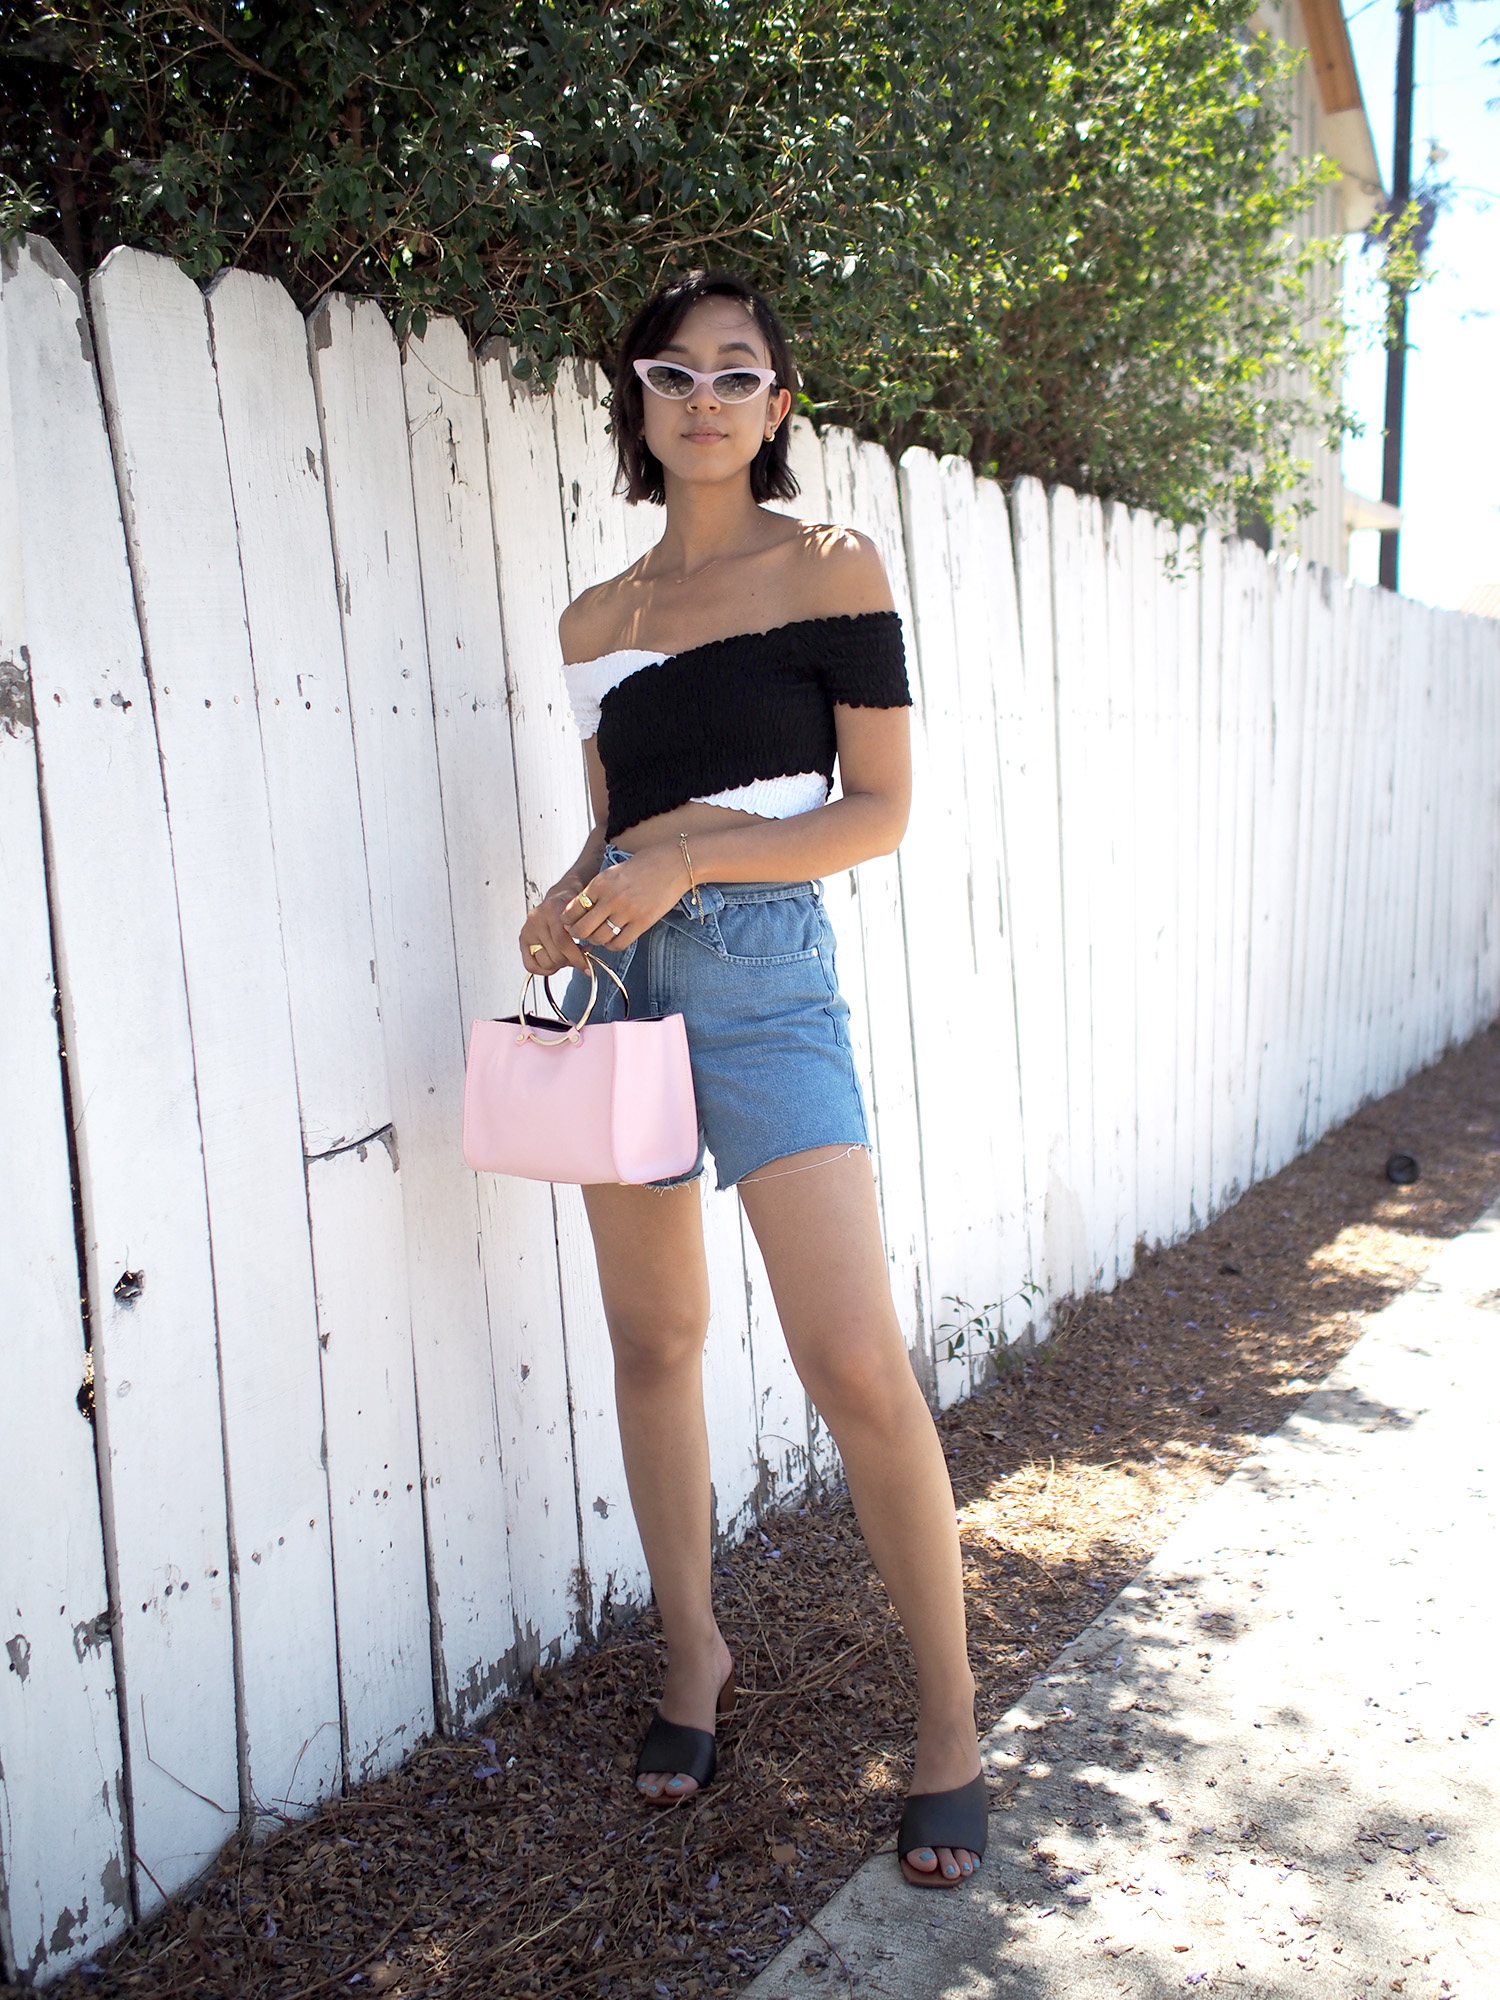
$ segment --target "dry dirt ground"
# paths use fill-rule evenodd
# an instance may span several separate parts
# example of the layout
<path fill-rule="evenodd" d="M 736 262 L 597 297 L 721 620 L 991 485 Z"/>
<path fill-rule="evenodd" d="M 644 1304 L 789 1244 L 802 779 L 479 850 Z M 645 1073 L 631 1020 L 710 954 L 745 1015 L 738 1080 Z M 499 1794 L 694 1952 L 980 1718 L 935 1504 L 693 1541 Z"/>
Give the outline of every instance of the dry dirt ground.
<path fill-rule="evenodd" d="M 722 1733 L 721 1779 L 701 1801 L 663 1813 L 636 1806 L 629 1771 L 660 1669 L 655 1618 L 647 1614 L 504 1704 L 477 1735 L 428 1744 L 403 1768 L 254 1847 L 231 1844 L 206 1880 L 105 1956 L 51 1989 L 59 2000 L 101 1995 L 297 2000 L 336 1993 L 457 1996 L 700 1996 L 733 1993 L 893 1830 L 905 1781 L 914 1702 L 907 1656 L 844 1499 L 835 1495 L 775 1519 L 718 1563 L 720 1615 L 740 1663 L 741 1703 Z M 1144 1257 L 1137 1275 L 1109 1296 L 1086 1299 L 1052 1343 L 940 1420 L 962 1519 L 981 1728 L 988 1727 L 1154 1550 L 1186 1509 L 1285 1417 L 1358 1337 L 1365 1319 L 1418 1277 L 1439 1242 L 1469 1225 L 1500 1192 L 1500 1030 L 1492 1030 L 1355 1118 L 1184 1245 Z M 1386 1156 L 1399 1148 L 1419 1157 L 1421 1180 L 1400 1190 L 1384 1178 Z"/>

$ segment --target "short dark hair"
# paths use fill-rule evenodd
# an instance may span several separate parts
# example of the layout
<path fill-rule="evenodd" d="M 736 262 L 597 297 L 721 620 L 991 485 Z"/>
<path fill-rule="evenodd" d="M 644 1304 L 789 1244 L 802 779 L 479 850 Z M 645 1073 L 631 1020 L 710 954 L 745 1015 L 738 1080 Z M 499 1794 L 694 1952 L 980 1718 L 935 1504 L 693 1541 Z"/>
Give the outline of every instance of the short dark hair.
<path fill-rule="evenodd" d="M 779 387 L 789 390 L 795 403 L 800 383 L 787 336 L 774 310 L 756 288 L 734 273 L 723 271 L 695 271 L 675 280 L 654 294 L 638 311 L 626 329 L 617 351 L 610 419 L 619 463 L 616 487 L 632 504 L 644 500 L 660 505 L 665 503 L 664 469 L 644 439 L 644 389 L 632 366 L 636 359 L 655 356 L 694 306 L 709 297 L 728 297 L 744 303 L 765 339 Z M 756 502 L 795 499 L 800 489 L 788 463 L 790 418 L 761 447 L 750 467 L 751 493 Z"/>

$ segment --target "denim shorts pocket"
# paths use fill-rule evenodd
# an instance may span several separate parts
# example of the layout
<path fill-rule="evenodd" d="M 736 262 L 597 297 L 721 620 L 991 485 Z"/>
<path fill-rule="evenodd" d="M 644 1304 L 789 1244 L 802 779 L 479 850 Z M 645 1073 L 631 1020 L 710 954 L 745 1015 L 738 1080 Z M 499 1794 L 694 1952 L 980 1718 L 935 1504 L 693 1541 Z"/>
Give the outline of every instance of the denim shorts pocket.
<path fill-rule="evenodd" d="M 822 907 L 813 895 L 726 904 L 715 919 L 721 951 L 728 962 L 749 967 L 770 967 L 820 959 L 825 935 Z"/>

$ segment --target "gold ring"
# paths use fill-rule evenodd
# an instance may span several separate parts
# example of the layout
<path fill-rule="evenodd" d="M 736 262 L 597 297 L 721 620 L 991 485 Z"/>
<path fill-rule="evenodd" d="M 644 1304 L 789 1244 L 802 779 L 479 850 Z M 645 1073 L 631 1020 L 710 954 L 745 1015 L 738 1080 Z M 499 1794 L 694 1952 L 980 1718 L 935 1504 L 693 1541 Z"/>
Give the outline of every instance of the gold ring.
<path fill-rule="evenodd" d="M 586 911 L 590 910 L 594 907 L 591 899 L 587 896 L 586 892 L 580 891 L 575 899 L 577 906 Z"/>
<path fill-rule="evenodd" d="M 533 943 L 528 949 L 530 955 L 536 955 L 542 952 L 545 947 L 540 943 Z"/>

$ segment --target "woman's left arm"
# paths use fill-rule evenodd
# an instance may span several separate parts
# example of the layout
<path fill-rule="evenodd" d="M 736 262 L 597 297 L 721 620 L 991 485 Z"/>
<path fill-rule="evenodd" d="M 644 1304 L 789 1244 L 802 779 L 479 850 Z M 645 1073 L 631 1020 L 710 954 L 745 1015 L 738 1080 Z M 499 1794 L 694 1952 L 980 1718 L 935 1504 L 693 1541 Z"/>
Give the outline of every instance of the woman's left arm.
<path fill-rule="evenodd" d="M 839 706 L 834 709 L 842 796 L 824 806 L 789 818 L 696 833 L 689 842 L 696 877 L 705 881 L 793 881 L 826 876 L 896 850 L 907 828 L 911 797 L 910 709 Z"/>
<path fill-rule="evenodd" d="M 687 841 L 694 882 L 787 881 L 821 878 L 895 850 L 906 828 L 911 797 L 910 710 L 838 707 L 834 710 L 843 796 L 825 805 L 789 818 L 693 832 Z M 690 880 L 679 842 L 665 842 L 647 847 L 592 880 L 583 893 L 592 900 L 583 908 L 575 897 L 562 914 L 571 934 L 584 943 L 595 941 L 623 949 L 689 890 Z"/>

